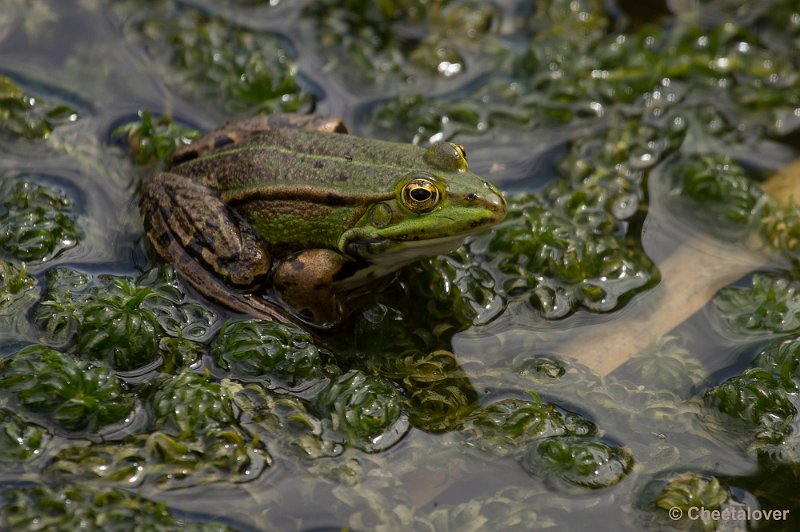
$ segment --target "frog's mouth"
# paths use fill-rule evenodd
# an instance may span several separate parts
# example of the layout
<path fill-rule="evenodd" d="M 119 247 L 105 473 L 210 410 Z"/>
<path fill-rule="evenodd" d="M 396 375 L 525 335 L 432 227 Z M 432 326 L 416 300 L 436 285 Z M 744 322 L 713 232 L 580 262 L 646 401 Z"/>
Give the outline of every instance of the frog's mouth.
<path fill-rule="evenodd" d="M 462 233 L 457 235 L 428 239 L 398 241 L 386 238 L 382 239 L 365 238 L 357 239 L 347 243 L 345 249 L 346 253 L 354 257 L 359 257 L 373 264 L 385 269 L 387 273 L 420 259 L 428 257 L 432 257 L 448 253 L 459 247 L 464 241 L 468 234 Z"/>
<path fill-rule="evenodd" d="M 366 282 L 386 276 L 396 271 L 406 265 L 427 257 L 437 256 L 451 252 L 464 242 L 465 234 L 455 236 L 421 240 L 394 241 L 390 239 L 361 238 L 350 242 L 345 246 L 345 251 L 352 257 L 358 257 L 363 261 L 357 272 L 337 283 L 341 288 L 348 289 L 360 286 Z"/>

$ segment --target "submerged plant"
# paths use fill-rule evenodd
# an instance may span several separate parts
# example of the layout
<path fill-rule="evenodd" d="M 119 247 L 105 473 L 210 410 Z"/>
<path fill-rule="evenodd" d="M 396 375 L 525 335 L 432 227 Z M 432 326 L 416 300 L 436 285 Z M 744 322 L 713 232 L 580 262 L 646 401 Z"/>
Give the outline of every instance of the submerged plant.
<path fill-rule="evenodd" d="M 41 345 L 31 345 L 21 350 L 0 365 L 0 389 L 4 389 L 23 407 L 32 414 L 37 414 L 66 430 L 96 432 L 128 420 L 133 412 L 133 399 L 122 382 L 107 368 L 94 366 L 86 361 L 78 361 L 69 356 Z"/>
<path fill-rule="evenodd" d="M 298 83 L 296 69 L 292 62 L 290 49 L 284 40 L 276 35 L 251 30 L 221 17 L 209 16 L 204 12 L 180 3 L 162 0 L 144 13 L 137 5 L 123 2 L 116 8 L 126 15 L 126 29 L 149 53 L 156 63 L 161 64 L 165 77 L 183 92 L 202 101 L 220 104 L 228 110 L 248 113 L 293 112 L 305 112 L 313 107 L 314 95 Z"/>
<path fill-rule="evenodd" d="M 38 424 L 28 422 L 7 408 L 0 408 L 0 461 L 17 462 L 31 459 L 41 455 L 49 440 L 49 432 Z"/>
<path fill-rule="evenodd" d="M 329 387 L 318 399 L 319 406 L 331 416 L 333 429 L 341 433 L 348 443 L 368 451 L 377 451 L 387 448 L 403 436 L 408 427 L 403 415 L 398 390 L 390 383 L 380 377 L 369 375 L 357 370 L 351 370 L 334 380 Z"/>
<path fill-rule="evenodd" d="M 192 341 L 205 337 L 214 319 L 211 312 L 194 303 L 186 301 L 172 270 L 158 269 L 150 271 L 136 279 L 122 276 L 101 275 L 92 280 L 86 275 L 73 270 L 57 269 L 48 272 L 44 296 L 33 312 L 34 321 L 46 334 L 47 340 L 54 344 L 74 346 L 83 354 L 121 371 L 133 371 L 160 361 L 165 369 L 180 367 L 195 360 L 198 350 Z"/>
<path fill-rule="evenodd" d="M 158 530 L 219 532 L 231 530 L 224 525 L 212 522 L 202 523 L 189 522 L 173 515 L 164 503 L 152 501 L 121 489 L 98 488 L 88 484 L 50 487 L 42 485 L 11 487 L 0 492 L 0 528 L 14 530 L 50 529 L 71 530 L 81 529 L 126 530 Z"/>
<path fill-rule="evenodd" d="M 500 456 L 520 456 L 529 448 L 546 439 L 557 436 L 578 435 L 594 435 L 597 430 L 593 423 L 572 413 L 564 412 L 552 404 L 543 403 L 537 395 L 531 394 L 532 400 L 508 399 L 495 402 L 474 412 L 466 419 L 462 430 L 467 437 L 468 445 L 477 447 L 487 452 Z"/>
<path fill-rule="evenodd" d="M 790 333 L 800 331 L 800 295 L 795 281 L 785 277 L 760 273 L 753 275 L 750 286 L 737 286 L 725 288 L 718 293 L 713 302 L 722 322 L 728 330 L 741 334 L 754 335 L 773 333 Z"/>
<path fill-rule="evenodd" d="M 29 180 L 9 180 L 0 187 L 0 247 L 22 261 L 41 261 L 50 260 L 79 243 L 80 233 L 76 223 L 73 201 L 62 191 L 54 187 L 41 185 Z"/>
<path fill-rule="evenodd" d="M 18 268 L 0 258 L 0 314 L 4 313 L 33 289 L 36 285 L 35 279 L 28 274 L 27 269 L 24 263 Z"/>
<path fill-rule="evenodd" d="M 671 512 L 669 518 L 674 522 L 677 518 L 687 519 L 686 515 L 691 508 L 698 509 L 702 508 L 710 511 L 718 510 L 731 501 L 731 494 L 727 487 L 722 485 L 715 476 L 705 476 L 698 473 L 689 472 L 671 476 L 663 487 L 655 501 L 656 507 Z M 706 525 L 711 528 L 713 522 L 708 521 Z M 682 511 L 676 514 L 674 508 Z"/>
<path fill-rule="evenodd" d="M 211 352 L 216 364 L 238 381 L 253 381 L 270 383 L 274 387 L 284 386 L 290 389 L 310 385 L 310 380 L 323 378 L 323 360 L 331 355 L 316 346 L 310 334 L 295 327 L 272 322 L 256 320 L 228 322 L 221 328 L 211 346 Z"/>
<path fill-rule="evenodd" d="M 75 121 L 77 117 L 77 112 L 66 104 L 55 102 L 30 94 L 20 87 L 7 77 L 0 75 L 0 132 L 22 139 L 39 139 L 48 137 L 56 126 Z"/>
<path fill-rule="evenodd" d="M 568 485 L 595 489 L 609 487 L 621 481 L 630 471 L 634 463 L 633 458 L 628 450 L 590 437 L 558 437 L 545 439 L 532 448 L 524 457 L 523 464 L 526 470 L 533 475 L 538 475 L 558 479 Z"/>

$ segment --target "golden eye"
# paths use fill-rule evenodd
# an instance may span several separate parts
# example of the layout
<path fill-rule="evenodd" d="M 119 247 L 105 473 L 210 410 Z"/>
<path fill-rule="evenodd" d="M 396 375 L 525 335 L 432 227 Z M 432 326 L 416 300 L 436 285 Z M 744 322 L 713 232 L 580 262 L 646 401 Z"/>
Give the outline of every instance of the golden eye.
<path fill-rule="evenodd" d="M 415 178 L 405 184 L 402 190 L 402 200 L 404 205 L 413 212 L 419 214 L 429 212 L 438 204 L 440 197 L 439 190 L 431 180 L 423 178 Z"/>

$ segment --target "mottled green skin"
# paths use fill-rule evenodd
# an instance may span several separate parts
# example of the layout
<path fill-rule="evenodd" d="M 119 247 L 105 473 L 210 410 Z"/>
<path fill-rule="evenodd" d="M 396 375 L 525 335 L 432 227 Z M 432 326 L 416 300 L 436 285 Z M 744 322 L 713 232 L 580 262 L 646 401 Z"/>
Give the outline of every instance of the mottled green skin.
<path fill-rule="evenodd" d="M 224 147 L 175 167 L 171 170 L 219 191 L 221 199 L 242 214 L 275 249 L 293 250 L 320 247 L 339 249 L 343 230 L 356 227 L 367 209 L 378 201 L 394 201 L 397 181 L 415 170 L 423 171 L 440 178 L 447 185 L 448 203 L 453 206 L 467 194 L 486 190 L 483 179 L 467 171 L 446 171 L 434 167 L 423 160 L 426 150 L 417 146 L 324 132 L 295 129 L 276 129 L 262 132 L 242 143 L 228 148 Z M 499 213 L 464 213 L 445 224 L 409 232 L 406 236 L 394 232 L 399 239 L 408 240 L 445 236 L 489 224 Z M 400 223 L 411 214 L 397 212 L 390 226 Z M 465 223 L 455 231 L 453 220 Z"/>
<path fill-rule="evenodd" d="M 346 314 L 345 303 L 360 296 L 372 282 L 419 258 L 445 253 L 458 246 L 467 235 L 501 221 L 507 212 L 504 197 L 495 187 L 467 170 L 466 154 L 460 146 L 444 143 L 427 148 L 348 136 L 339 120 L 311 116 L 280 115 L 254 117 L 215 130 L 175 153 L 172 169 L 155 175 L 144 185 L 140 207 L 148 237 L 160 255 L 171 262 L 200 292 L 231 307 L 264 319 L 295 319 L 321 326 L 336 324 Z M 274 307 L 274 303 L 292 308 L 288 316 Z"/>

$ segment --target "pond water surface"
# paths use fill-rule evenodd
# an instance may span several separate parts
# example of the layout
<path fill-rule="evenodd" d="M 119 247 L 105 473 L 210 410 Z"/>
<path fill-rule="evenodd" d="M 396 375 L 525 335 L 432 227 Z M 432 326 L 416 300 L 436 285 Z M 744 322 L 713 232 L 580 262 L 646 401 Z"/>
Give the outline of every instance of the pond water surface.
<path fill-rule="evenodd" d="M 3 264 L 0 344 L 0 529 L 129 526 L 132 518 L 152 528 L 463 530 L 698 528 L 765 526 L 790 529 L 799 517 L 800 300 L 797 261 L 798 211 L 769 177 L 796 160 L 800 146 L 800 3 L 791 0 L 667 2 L 409 0 L 363 1 L 4 0 L 0 20 L 0 258 Z M 465 145 L 471 170 L 500 186 L 510 202 L 508 219 L 450 254 L 407 267 L 322 346 L 295 329 L 274 329 L 206 301 L 163 264 L 146 244 L 137 204 L 140 185 L 189 136 L 237 118 L 276 111 L 341 116 L 353 134 L 421 144 L 448 139 Z M 700 507 L 729 513 L 698 519 Z M 174 120 L 147 130 L 161 116 Z"/>

